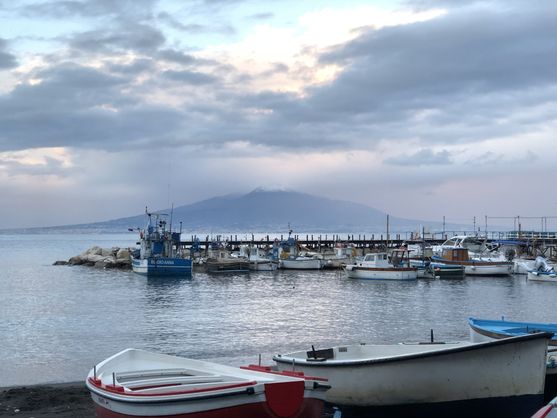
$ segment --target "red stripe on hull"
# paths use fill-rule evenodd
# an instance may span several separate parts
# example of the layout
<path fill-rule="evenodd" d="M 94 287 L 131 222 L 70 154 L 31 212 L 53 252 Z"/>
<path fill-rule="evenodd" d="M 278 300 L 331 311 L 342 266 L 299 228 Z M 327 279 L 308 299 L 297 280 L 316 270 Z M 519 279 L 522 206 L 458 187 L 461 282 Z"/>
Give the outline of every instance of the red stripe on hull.
<path fill-rule="evenodd" d="M 158 416 L 149 416 L 153 418 L 248 418 L 321 418 L 323 411 L 323 401 L 313 398 L 305 398 L 300 410 L 292 415 L 284 417 L 280 417 L 271 411 L 265 402 L 257 403 L 252 403 L 221 409 L 200 412 Z M 97 405 L 96 412 L 98 418 L 137 418 L 141 416 L 124 414 L 109 410 Z M 142 415 L 141 418 L 149 418 Z"/>

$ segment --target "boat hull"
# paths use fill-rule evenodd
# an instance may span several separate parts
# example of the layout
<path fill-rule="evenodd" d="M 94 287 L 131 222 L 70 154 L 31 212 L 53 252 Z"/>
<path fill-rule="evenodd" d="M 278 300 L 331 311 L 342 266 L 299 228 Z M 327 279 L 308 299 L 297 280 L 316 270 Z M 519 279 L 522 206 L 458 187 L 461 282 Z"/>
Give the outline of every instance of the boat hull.
<path fill-rule="evenodd" d="M 211 260 L 207 260 L 205 265 L 207 273 L 212 273 L 216 274 L 223 273 L 249 273 L 250 269 L 248 261 L 242 260 L 219 260 L 215 261 Z"/>
<path fill-rule="evenodd" d="M 324 263 L 319 259 L 310 259 L 300 260 L 292 259 L 294 260 L 288 259 L 280 260 L 280 268 L 284 269 L 307 270 L 318 270 L 322 268 Z"/>
<path fill-rule="evenodd" d="M 167 417 L 209 418 L 242 417 L 283 418 L 320 418 L 324 401 L 324 391 L 329 387 L 322 383 L 323 379 L 300 376 L 286 373 L 282 374 L 260 366 L 251 366 L 239 368 L 208 362 L 171 356 L 132 349 L 127 349 L 97 364 L 89 373 L 85 382 L 96 405 L 98 417 L 104 418 L 121 417 Z"/>
<path fill-rule="evenodd" d="M 190 259 L 174 258 L 146 258 L 142 259 L 132 259 L 132 270 L 136 273 L 148 276 L 191 276 L 192 272 L 192 262 Z"/>
<path fill-rule="evenodd" d="M 416 280 L 418 277 L 418 273 L 416 268 L 378 268 L 362 267 L 354 265 L 346 266 L 346 274 L 348 278 L 354 279 L 377 280 Z"/>
<path fill-rule="evenodd" d="M 480 261 L 454 261 L 448 260 L 438 257 L 433 257 L 433 259 L 436 263 L 451 266 L 460 265 L 464 266 L 465 272 L 466 275 L 487 276 L 507 276 L 512 274 L 514 266 L 512 262 L 500 262 Z"/>
<path fill-rule="evenodd" d="M 406 418 L 448 418 L 493 417 L 518 418 L 530 417 L 534 411 L 536 411 L 540 404 L 540 395 L 528 395 L 526 396 L 495 398 L 489 398 L 469 400 L 423 404 L 416 404 L 392 406 L 360 407 L 341 407 L 342 418 L 360 418 L 364 417 L 383 418 L 403 417 Z"/>
<path fill-rule="evenodd" d="M 523 397 L 530 400 L 530 407 L 534 408 L 542 402 L 544 385 L 548 334 L 542 333 L 477 344 L 464 342 L 456 347 L 419 347 L 425 352 L 408 355 L 388 356 L 380 355 L 372 359 L 361 358 L 357 346 L 337 347 L 333 350 L 348 359 L 316 361 L 306 360 L 299 353 L 273 357 L 280 370 L 292 369 L 292 358 L 295 358 L 295 369 L 310 374 L 326 377 L 332 388 L 326 393 L 327 401 L 341 407 L 379 407 L 460 402 L 505 401 Z M 375 345 L 360 350 L 374 350 Z"/>
<path fill-rule="evenodd" d="M 528 271 L 528 275 L 527 276 L 528 280 L 535 281 L 552 282 L 557 283 L 557 273 L 555 272 L 544 272 L 532 271 Z"/>
<path fill-rule="evenodd" d="M 177 418 L 229 418 L 233 417 L 250 418 L 283 418 L 274 413 L 268 406 L 264 398 L 257 401 L 245 399 L 237 399 L 220 403 L 218 407 L 214 399 L 198 402 L 197 405 L 178 403 L 174 405 L 155 404 L 151 407 L 142 406 L 132 410 L 128 404 L 118 403 L 93 393 L 92 398 L 96 405 L 96 413 L 98 418 L 119 418 L 152 417 Z M 313 398 L 306 398 L 298 412 L 287 418 L 321 418 L 323 409 L 323 401 Z"/>
<path fill-rule="evenodd" d="M 278 264 L 277 262 L 269 261 L 250 261 L 249 268 L 250 270 L 255 271 L 274 271 L 278 269 Z"/>
<path fill-rule="evenodd" d="M 463 279 L 465 276 L 465 268 L 461 266 L 453 266 L 431 263 L 428 269 L 428 273 L 434 278 L 439 279 Z"/>

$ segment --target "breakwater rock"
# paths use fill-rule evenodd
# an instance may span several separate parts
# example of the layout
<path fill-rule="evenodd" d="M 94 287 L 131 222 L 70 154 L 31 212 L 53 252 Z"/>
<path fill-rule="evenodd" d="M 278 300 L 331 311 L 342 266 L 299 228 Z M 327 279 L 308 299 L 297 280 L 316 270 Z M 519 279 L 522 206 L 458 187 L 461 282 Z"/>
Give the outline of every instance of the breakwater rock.
<path fill-rule="evenodd" d="M 56 261 L 53 265 L 85 265 L 100 268 L 108 268 L 131 269 L 130 250 L 129 248 L 125 248 L 113 247 L 109 249 L 95 246 L 79 255 L 72 257 L 67 261 Z"/>

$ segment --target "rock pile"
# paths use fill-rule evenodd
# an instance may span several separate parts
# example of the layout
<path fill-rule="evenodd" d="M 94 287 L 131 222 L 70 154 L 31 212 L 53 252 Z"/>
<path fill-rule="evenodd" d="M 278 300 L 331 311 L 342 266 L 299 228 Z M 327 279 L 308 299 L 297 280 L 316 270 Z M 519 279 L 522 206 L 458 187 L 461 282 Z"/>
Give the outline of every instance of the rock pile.
<path fill-rule="evenodd" d="M 110 268 L 131 269 L 130 250 L 129 248 L 125 248 L 113 247 L 109 249 L 94 246 L 81 254 L 70 258 L 67 262 L 62 261 L 58 261 L 53 264 L 58 265 L 66 264 L 73 265 L 83 265 L 92 266 L 98 268 Z"/>

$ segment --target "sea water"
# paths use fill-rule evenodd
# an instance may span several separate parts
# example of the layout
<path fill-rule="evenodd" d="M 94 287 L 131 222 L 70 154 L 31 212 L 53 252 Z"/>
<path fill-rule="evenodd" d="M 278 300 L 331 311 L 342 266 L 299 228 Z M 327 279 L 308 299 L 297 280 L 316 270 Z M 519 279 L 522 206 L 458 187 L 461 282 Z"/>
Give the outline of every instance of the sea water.
<path fill-rule="evenodd" d="M 557 322 L 557 312 L 553 308 L 557 295 L 557 284 L 527 281 L 525 276 L 499 277 L 468 277 L 460 280 L 421 280 L 410 282 L 370 281 L 347 279 L 341 271 L 285 271 L 219 275 L 196 273 L 190 279 L 146 278 L 129 271 L 99 269 L 81 266 L 53 266 L 55 260 L 66 260 L 95 245 L 106 248 L 135 246 L 136 234 L 34 234 L 14 235 L 0 234 L 0 386 L 83 380 L 94 364 L 121 350 L 131 347 L 233 365 L 256 363 L 260 353 L 264 363 L 270 364 L 272 354 L 334 345 L 358 343 L 395 343 L 403 341 L 429 341 L 431 328 L 437 341 L 469 339 L 468 317 L 549 322 Z"/>

